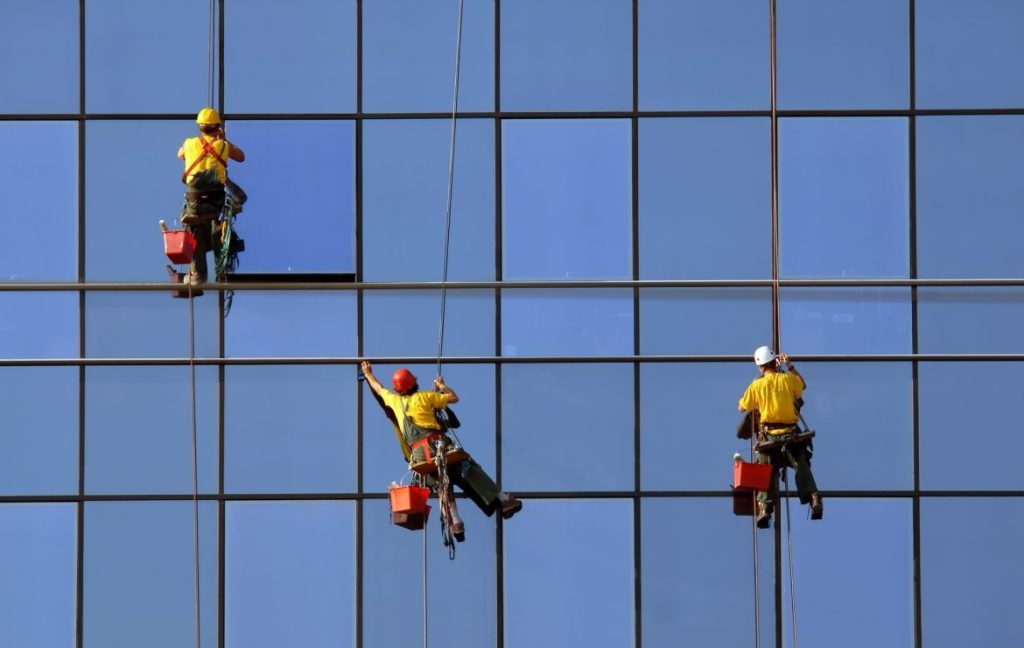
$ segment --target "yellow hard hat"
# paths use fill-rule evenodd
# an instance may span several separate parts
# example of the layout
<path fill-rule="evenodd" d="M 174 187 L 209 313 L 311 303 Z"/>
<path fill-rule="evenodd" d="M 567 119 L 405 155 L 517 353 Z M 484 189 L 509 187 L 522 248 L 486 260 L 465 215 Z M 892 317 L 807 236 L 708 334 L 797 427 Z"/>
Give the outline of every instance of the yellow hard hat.
<path fill-rule="evenodd" d="M 207 107 L 200 110 L 197 116 L 196 123 L 200 125 L 214 125 L 222 123 L 219 113 L 213 108 Z"/>

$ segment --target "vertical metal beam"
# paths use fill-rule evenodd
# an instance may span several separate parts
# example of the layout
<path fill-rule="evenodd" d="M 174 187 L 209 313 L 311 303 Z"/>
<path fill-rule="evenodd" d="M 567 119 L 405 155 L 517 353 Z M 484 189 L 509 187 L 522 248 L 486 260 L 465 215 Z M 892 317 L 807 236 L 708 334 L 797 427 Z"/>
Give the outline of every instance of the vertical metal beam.
<path fill-rule="evenodd" d="M 503 253 L 502 238 L 503 216 L 501 87 L 501 0 L 494 0 L 493 44 L 494 52 L 494 150 L 495 215 L 494 226 L 494 267 L 495 281 L 503 281 Z M 496 524 L 495 552 L 496 586 L 496 627 L 495 648 L 504 648 L 504 539 L 502 518 L 498 514 Z M 495 477 L 499 486 L 503 488 L 502 424 L 502 386 L 503 366 L 497 362 L 494 366 L 495 384 Z M 502 350 L 502 291 L 499 286 L 495 291 L 495 336 L 494 355 L 500 357 Z"/>
<path fill-rule="evenodd" d="M 633 470 L 634 474 L 633 519 L 634 607 L 634 648 L 642 648 L 642 525 L 640 492 L 641 488 L 641 421 L 640 416 L 641 394 L 640 388 L 641 366 L 637 360 L 633 365 Z M 640 272 L 639 257 L 639 84 L 639 0 L 632 0 L 632 99 L 631 136 L 631 236 L 631 278 L 638 281 Z M 632 291 L 633 303 L 633 355 L 640 357 L 640 289 L 635 287 Z"/>
<path fill-rule="evenodd" d="M 78 0 L 79 71 L 79 86 L 77 130 L 78 162 L 77 174 L 78 190 L 77 195 L 77 282 L 85 283 L 85 176 L 85 134 L 86 126 L 85 59 L 86 55 L 85 42 L 85 0 Z M 84 626 L 84 560 L 85 502 L 81 499 L 85 493 L 85 428 L 86 368 L 83 364 L 78 369 L 78 488 L 76 549 L 77 557 L 76 588 L 76 647 L 81 648 L 84 644 L 83 632 Z M 78 295 L 78 329 L 79 357 L 84 359 L 86 350 L 86 332 L 85 325 L 86 293 L 82 290 Z"/>
<path fill-rule="evenodd" d="M 226 641 L 225 619 L 226 615 L 226 523 L 225 478 L 225 391 L 226 365 L 220 364 L 217 371 L 218 416 L 217 423 L 218 447 L 218 491 L 217 514 L 218 518 L 217 543 L 217 648 L 224 648 Z M 218 107 L 221 114 L 225 113 L 225 99 L 224 95 L 225 75 L 225 0 L 218 0 L 217 14 L 218 24 Z M 218 357 L 225 358 L 224 296 L 222 292 L 218 292 Z"/>
<path fill-rule="evenodd" d="M 356 0 L 356 104 L 355 139 L 354 217 L 355 223 L 355 276 L 357 281 L 363 281 L 363 139 L 363 0 Z M 364 580 L 363 538 L 364 534 L 363 467 L 363 439 L 364 405 L 362 384 L 356 380 L 356 419 L 355 423 L 356 449 L 356 489 L 358 496 L 355 503 L 355 600 L 354 623 L 355 646 L 363 646 L 364 616 L 363 586 Z M 361 358 L 364 352 L 363 341 L 363 291 L 356 291 L 356 354 Z"/>

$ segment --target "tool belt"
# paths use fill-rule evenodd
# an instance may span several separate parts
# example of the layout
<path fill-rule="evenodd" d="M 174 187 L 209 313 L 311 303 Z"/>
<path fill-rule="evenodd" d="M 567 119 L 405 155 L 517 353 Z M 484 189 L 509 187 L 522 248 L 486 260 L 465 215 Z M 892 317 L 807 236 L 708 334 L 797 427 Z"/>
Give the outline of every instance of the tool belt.
<path fill-rule="evenodd" d="M 763 429 L 770 430 L 777 430 L 791 428 L 798 426 L 796 422 L 788 423 L 765 422 L 761 424 Z"/>

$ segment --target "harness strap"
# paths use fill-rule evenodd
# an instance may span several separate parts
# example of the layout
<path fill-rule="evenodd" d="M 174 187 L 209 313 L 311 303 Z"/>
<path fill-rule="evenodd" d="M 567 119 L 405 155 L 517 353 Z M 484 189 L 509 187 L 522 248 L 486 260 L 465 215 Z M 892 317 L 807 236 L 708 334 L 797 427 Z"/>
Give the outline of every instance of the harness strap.
<path fill-rule="evenodd" d="M 418 440 L 412 444 L 411 449 L 414 450 L 418 448 L 423 448 L 426 461 L 432 461 L 433 457 L 430 452 L 431 444 L 438 439 L 442 438 L 442 434 L 433 434 Z"/>
<path fill-rule="evenodd" d="M 185 171 L 182 176 L 182 182 L 186 182 L 189 175 L 201 161 L 208 156 L 212 157 L 226 169 L 227 167 L 227 162 L 216 150 L 210 142 L 200 135 L 199 139 L 204 151 L 199 155 Z"/>

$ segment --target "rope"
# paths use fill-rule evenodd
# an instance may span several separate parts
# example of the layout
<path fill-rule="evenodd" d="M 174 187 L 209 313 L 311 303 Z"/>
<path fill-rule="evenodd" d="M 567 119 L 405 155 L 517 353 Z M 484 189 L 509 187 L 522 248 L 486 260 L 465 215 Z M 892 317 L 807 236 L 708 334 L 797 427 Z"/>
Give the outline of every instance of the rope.
<path fill-rule="evenodd" d="M 785 486 L 786 520 L 786 528 L 788 551 L 788 561 L 790 585 L 791 619 L 791 628 L 793 644 L 793 648 L 798 648 L 797 631 L 796 599 L 795 594 L 795 580 L 792 549 L 793 545 L 792 538 L 788 478 L 788 468 L 784 466 L 782 469 L 782 475 Z M 786 454 L 789 455 L 788 449 L 785 449 Z"/>
<path fill-rule="evenodd" d="M 424 648 L 428 648 L 428 567 L 427 544 L 427 538 L 428 526 L 424 519 L 422 549 L 423 571 L 423 644 Z"/>
<path fill-rule="evenodd" d="M 194 610 L 195 644 L 196 648 L 201 648 L 200 576 L 199 537 L 198 465 L 197 456 L 197 420 L 195 362 L 195 341 L 193 283 L 189 280 L 188 287 L 189 319 L 189 357 L 191 404 L 191 447 L 192 455 L 193 535 L 194 599 Z"/>
<path fill-rule="evenodd" d="M 209 0 L 208 27 L 208 76 L 207 99 L 207 105 L 213 107 L 214 83 L 215 53 L 215 46 L 216 0 Z"/>
<path fill-rule="evenodd" d="M 756 493 L 752 493 L 751 497 L 754 503 L 754 514 L 751 519 L 754 572 L 753 576 L 754 584 L 755 648 L 760 648 L 761 635 L 760 620 L 760 593 L 759 570 L 759 549 L 757 535 L 757 510 Z M 756 426 L 751 416 L 750 452 L 752 459 L 754 454 L 754 440 L 757 434 Z"/>
<path fill-rule="evenodd" d="M 774 349 L 781 350 L 780 297 L 779 239 L 778 178 L 778 123 L 776 81 L 777 73 L 776 46 L 776 0 L 769 0 L 770 4 L 770 112 L 771 134 L 771 222 L 772 256 L 772 288 Z"/>
<path fill-rule="evenodd" d="M 450 132 L 450 141 L 446 198 L 442 277 L 441 282 L 440 313 L 437 360 L 437 375 L 441 375 L 446 309 L 446 285 L 448 274 L 448 265 L 455 163 L 458 102 L 461 65 L 461 43 L 463 20 L 463 0 L 458 0 L 455 58 L 455 64 Z"/>

